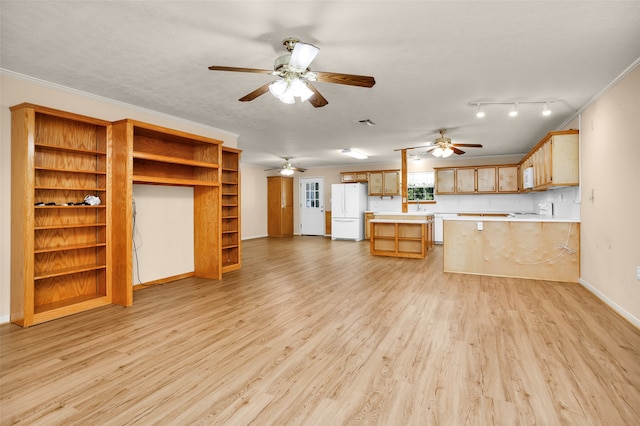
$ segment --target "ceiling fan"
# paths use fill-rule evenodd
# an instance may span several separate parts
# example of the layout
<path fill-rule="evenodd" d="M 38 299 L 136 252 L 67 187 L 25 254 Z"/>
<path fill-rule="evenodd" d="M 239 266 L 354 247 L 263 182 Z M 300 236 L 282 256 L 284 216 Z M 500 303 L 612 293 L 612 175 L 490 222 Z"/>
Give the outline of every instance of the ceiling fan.
<path fill-rule="evenodd" d="M 482 144 L 455 144 L 451 143 L 451 139 L 445 136 L 447 129 L 439 129 L 440 137 L 436 138 L 433 142 L 428 145 L 405 148 L 409 149 L 427 148 L 422 155 L 431 152 L 433 156 L 446 158 L 453 154 L 461 155 L 466 152 L 458 148 L 460 147 L 477 148 L 482 148 Z"/>
<path fill-rule="evenodd" d="M 264 171 L 280 170 L 280 173 L 284 175 L 291 175 L 296 171 L 300 172 L 304 172 L 308 169 L 296 167 L 292 165 L 289 158 L 284 158 L 285 162 L 283 163 L 281 167 L 266 169 Z"/>
<path fill-rule="evenodd" d="M 294 103 L 296 97 L 303 101 L 308 100 L 316 108 L 326 106 L 328 102 L 310 82 L 320 82 L 333 83 L 370 88 L 375 84 L 375 77 L 327 72 L 312 71 L 308 68 L 320 49 L 310 44 L 302 42 L 293 36 L 285 39 L 283 43 L 288 53 L 279 57 L 275 61 L 273 70 L 210 65 L 209 69 L 215 71 L 226 71 L 256 73 L 273 75 L 279 78 L 262 86 L 238 100 L 243 102 L 251 101 L 269 91 L 284 103 Z"/>

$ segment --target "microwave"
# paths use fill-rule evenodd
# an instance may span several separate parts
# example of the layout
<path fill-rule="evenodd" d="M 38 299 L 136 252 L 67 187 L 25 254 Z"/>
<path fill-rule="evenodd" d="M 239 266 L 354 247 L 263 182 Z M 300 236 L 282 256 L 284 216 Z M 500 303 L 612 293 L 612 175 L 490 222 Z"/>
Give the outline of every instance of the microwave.
<path fill-rule="evenodd" d="M 523 174 L 523 188 L 526 189 L 530 189 L 534 187 L 534 171 L 533 167 L 529 167 L 524 169 Z"/>

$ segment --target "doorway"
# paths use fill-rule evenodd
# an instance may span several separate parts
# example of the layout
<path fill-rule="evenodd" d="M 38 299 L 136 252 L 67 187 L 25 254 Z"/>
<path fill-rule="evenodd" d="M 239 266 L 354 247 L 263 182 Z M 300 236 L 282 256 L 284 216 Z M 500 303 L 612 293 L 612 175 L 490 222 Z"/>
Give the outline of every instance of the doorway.
<path fill-rule="evenodd" d="M 325 233 L 324 190 L 324 177 L 316 177 L 314 178 L 300 178 L 300 226 L 300 231 L 301 235 L 320 235 L 324 237 Z"/>

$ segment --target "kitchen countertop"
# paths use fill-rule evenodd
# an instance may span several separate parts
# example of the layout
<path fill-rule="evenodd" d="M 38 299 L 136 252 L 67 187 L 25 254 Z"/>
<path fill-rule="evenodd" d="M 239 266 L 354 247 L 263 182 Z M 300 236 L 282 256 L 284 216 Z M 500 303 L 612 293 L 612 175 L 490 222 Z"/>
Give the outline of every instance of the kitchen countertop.
<path fill-rule="evenodd" d="M 398 223 L 417 224 L 426 224 L 431 223 L 427 220 L 415 219 L 373 219 L 369 222 L 382 223 Z"/>
<path fill-rule="evenodd" d="M 414 216 L 418 216 L 433 215 L 434 213 L 430 211 L 422 211 L 400 212 L 382 212 L 370 211 L 370 213 L 374 213 L 374 215 L 401 215 Z"/>
<path fill-rule="evenodd" d="M 495 216 L 466 216 L 444 217 L 443 220 L 452 221 L 489 221 L 512 222 L 563 222 L 580 223 L 580 219 L 576 219 L 556 216 L 549 216 L 534 214 L 513 214 L 505 217 Z"/>

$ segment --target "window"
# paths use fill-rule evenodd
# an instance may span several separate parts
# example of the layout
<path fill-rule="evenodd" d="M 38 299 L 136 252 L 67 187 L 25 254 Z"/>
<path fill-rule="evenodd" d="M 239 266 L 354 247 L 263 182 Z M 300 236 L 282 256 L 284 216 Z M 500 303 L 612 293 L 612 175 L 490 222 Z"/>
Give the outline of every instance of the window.
<path fill-rule="evenodd" d="M 407 175 L 407 191 L 408 201 L 425 201 L 434 200 L 434 194 L 435 172 L 409 172 Z"/>

